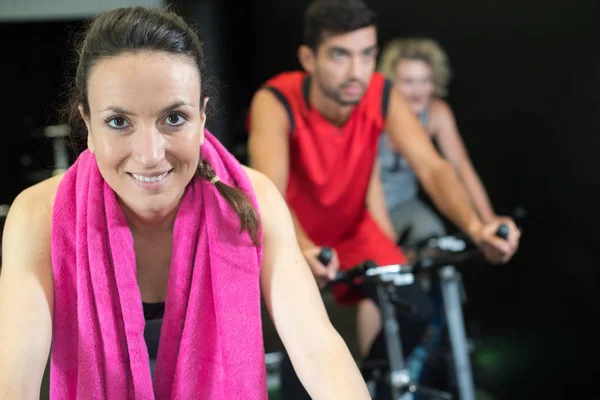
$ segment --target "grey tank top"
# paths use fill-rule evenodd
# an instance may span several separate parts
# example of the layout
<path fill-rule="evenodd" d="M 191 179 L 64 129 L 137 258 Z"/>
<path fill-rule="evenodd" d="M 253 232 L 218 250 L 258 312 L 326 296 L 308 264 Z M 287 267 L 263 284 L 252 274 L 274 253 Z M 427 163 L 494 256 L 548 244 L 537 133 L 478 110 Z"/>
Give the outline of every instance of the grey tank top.
<path fill-rule="evenodd" d="M 417 197 L 419 190 L 418 182 L 415 174 L 412 169 L 402 155 L 392 149 L 388 136 L 384 131 L 380 137 L 378 153 L 379 160 L 381 167 L 381 178 L 383 187 L 385 194 L 386 204 L 389 211 L 404 203 Z M 428 114 L 427 110 L 420 115 L 420 120 L 423 127 L 427 127 Z"/>

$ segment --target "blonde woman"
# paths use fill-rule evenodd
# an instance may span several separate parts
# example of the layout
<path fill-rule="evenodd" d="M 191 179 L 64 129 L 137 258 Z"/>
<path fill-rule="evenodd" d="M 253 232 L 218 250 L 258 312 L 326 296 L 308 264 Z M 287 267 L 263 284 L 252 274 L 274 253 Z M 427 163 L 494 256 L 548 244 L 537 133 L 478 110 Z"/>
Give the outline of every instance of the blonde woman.
<path fill-rule="evenodd" d="M 458 131 L 452 110 L 443 99 L 446 94 L 450 73 L 447 55 L 436 42 L 430 39 L 409 38 L 392 40 L 384 49 L 380 60 L 379 71 L 384 74 L 405 97 L 414 113 L 418 116 L 426 131 L 436 143 L 444 158 L 452 164 L 474 208 L 484 223 L 494 220 L 496 216 L 484 187 L 472 164 Z M 395 151 L 388 138 L 384 133 L 379 144 L 380 176 L 390 220 L 382 222 L 387 233 L 397 240 L 399 235 L 405 235 L 405 244 L 413 244 L 431 235 L 443 235 L 445 232 L 443 224 L 435 212 L 418 199 L 419 186 L 416 176 L 402 155 Z"/>

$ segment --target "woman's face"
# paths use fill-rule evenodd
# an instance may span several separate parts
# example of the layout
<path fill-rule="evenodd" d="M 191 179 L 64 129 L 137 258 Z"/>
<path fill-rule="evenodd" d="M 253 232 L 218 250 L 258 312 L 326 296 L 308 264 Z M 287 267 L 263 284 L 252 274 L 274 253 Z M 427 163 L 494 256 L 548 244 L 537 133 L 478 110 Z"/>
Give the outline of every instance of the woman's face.
<path fill-rule="evenodd" d="M 396 86 L 404 95 L 413 111 L 417 114 L 421 114 L 429 105 L 433 96 L 435 88 L 432 78 L 432 73 L 431 68 L 425 61 L 409 59 L 402 59 L 397 64 L 395 72 L 395 82 Z"/>
<path fill-rule="evenodd" d="M 205 121 L 204 106 L 201 102 L 200 78 L 197 68 L 191 60 L 158 52 L 124 53 L 123 55 L 99 61 L 92 69 L 88 82 L 89 117 L 84 117 L 88 130 L 88 148 L 95 154 L 100 172 L 122 202 L 136 213 L 161 213 L 170 211 L 177 207 L 187 185 L 195 174 L 199 161 L 199 151 L 204 139 L 203 129 Z"/>

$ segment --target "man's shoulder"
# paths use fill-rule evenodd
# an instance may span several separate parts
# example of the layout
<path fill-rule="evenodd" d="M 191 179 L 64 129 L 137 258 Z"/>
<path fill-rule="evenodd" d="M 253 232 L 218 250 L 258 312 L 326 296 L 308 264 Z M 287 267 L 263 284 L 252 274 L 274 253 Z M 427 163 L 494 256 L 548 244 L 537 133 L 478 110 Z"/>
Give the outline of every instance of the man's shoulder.
<path fill-rule="evenodd" d="M 391 81 L 381 74 L 382 73 L 375 72 L 370 79 L 369 84 L 360 104 L 364 113 L 378 120 L 382 123 L 387 117 L 390 95 L 393 86 Z"/>
<path fill-rule="evenodd" d="M 306 76 L 306 73 L 303 71 L 286 71 L 277 74 L 267 80 L 263 86 L 266 87 L 274 87 L 280 89 L 291 88 L 300 85 L 303 80 Z"/>
<path fill-rule="evenodd" d="M 375 84 L 380 85 L 383 83 L 387 82 L 391 82 L 391 80 L 389 79 L 383 74 L 379 72 L 374 72 L 371 78 L 370 83 L 371 85 Z"/>
<path fill-rule="evenodd" d="M 392 82 L 380 73 L 374 72 L 370 80 L 367 90 L 365 94 L 365 98 L 367 98 L 381 101 L 384 96 L 389 96 L 389 92 L 392 87 Z"/>

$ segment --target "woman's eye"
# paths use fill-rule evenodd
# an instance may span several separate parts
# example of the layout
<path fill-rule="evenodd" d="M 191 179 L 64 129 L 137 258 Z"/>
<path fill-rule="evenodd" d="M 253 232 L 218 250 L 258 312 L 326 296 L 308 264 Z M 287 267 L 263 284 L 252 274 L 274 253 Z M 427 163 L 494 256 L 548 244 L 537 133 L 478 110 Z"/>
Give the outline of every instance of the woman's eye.
<path fill-rule="evenodd" d="M 108 122 L 109 127 L 116 129 L 123 129 L 127 127 L 128 123 L 126 119 L 122 117 L 113 117 L 115 118 L 111 118 Z"/>
<path fill-rule="evenodd" d="M 166 123 L 171 126 L 178 126 L 182 125 L 185 121 L 185 119 L 182 115 L 178 114 L 170 114 L 166 119 Z"/>

